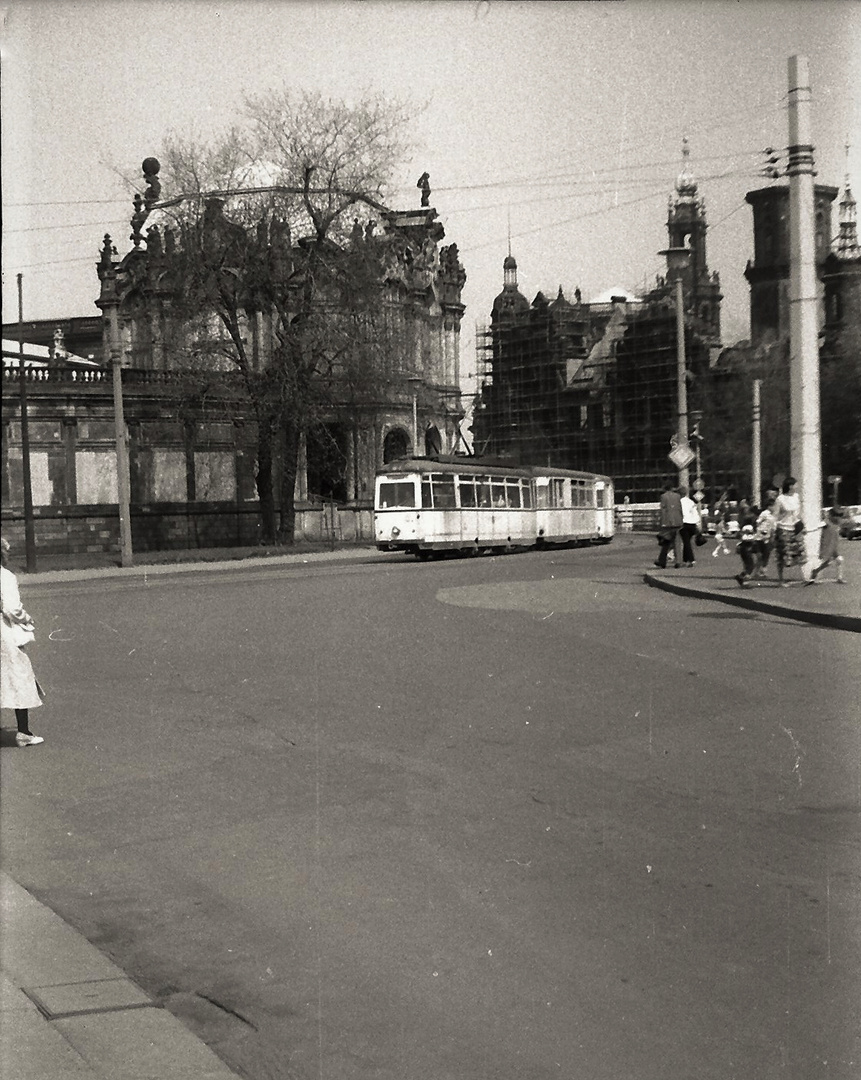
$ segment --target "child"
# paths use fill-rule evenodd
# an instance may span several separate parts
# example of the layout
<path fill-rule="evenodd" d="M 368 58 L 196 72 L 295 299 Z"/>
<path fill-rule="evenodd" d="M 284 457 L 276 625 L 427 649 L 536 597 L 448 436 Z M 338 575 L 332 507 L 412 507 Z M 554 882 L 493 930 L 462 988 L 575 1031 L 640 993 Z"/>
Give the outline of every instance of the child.
<path fill-rule="evenodd" d="M 812 570 L 811 576 L 806 585 L 815 585 L 818 574 L 833 562 L 835 563 L 837 575 L 836 582 L 844 585 L 843 572 L 843 556 L 839 554 L 839 528 L 843 513 L 839 507 L 833 507 L 828 510 L 826 521 L 822 530 L 820 541 L 820 564 Z"/>
<path fill-rule="evenodd" d="M 739 543 L 735 547 L 743 563 L 743 571 L 735 577 L 740 586 L 744 587 L 747 580 L 753 576 L 755 565 L 755 556 L 757 544 L 754 527 L 750 523 L 743 526 Z"/>
<path fill-rule="evenodd" d="M 766 569 L 773 545 L 776 522 L 772 509 L 776 498 L 767 494 L 764 508 L 757 518 L 755 528 L 757 564 L 754 574 L 756 578 L 764 578 Z"/>

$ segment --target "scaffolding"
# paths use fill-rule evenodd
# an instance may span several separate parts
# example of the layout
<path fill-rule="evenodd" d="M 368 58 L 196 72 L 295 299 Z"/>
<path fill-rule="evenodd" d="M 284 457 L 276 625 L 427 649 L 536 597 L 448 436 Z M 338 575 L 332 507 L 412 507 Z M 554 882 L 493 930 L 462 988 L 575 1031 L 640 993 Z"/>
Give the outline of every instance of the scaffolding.
<path fill-rule="evenodd" d="M 473 428 L 476 452 L 509 457 L 521 463 L 588 470 L 613 476 L 619 501 L 627 494 L 633 503 L 656 499 L 666 478 L 676 473 L 668 458 L 677 425 L 677 351 L 675 313 L 668 291 L 660 288 L 644 300 L 632 301 L 621 298 L 607 304 L 568 303 L 562 293 L 551 303 L 539 293 L 532 305 L 495 315 L 490 325 L 477 327 L 476 343 L 479 383 Z M 710 348 L 690 324 L 686 331 L 690 411 L 700 410 L 707 395 Z M 719 490 L 737 483 L 737 476 L 710 471 L 707 487 Z"/>

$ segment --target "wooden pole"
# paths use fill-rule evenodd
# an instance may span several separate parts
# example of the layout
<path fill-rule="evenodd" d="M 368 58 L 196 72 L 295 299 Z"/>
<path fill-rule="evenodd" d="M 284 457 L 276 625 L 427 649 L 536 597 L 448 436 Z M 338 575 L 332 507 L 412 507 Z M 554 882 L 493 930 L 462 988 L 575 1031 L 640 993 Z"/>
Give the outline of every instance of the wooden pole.
<path fill-rule="evenodd" d="M 26 568 L 28 573 L 35 573 L 37 569 L 31 471 L 28 416 L 23 337 L 23 274 L 17 273 L 18 304 L 19 372 L 19 388 L 21 420 L 22 469 Z"/>

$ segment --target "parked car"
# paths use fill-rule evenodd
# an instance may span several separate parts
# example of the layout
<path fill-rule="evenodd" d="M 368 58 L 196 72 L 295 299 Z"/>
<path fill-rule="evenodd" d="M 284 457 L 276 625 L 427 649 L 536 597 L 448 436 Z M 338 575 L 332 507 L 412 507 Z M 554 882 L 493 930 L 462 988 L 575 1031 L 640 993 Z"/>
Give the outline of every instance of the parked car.
<path fill-rule="evenodd" d="M 843 519 L 840 525 L 839 530 L 840 536 L 846 539 L 861 539 L 861 504 L 843 507 Z"/>

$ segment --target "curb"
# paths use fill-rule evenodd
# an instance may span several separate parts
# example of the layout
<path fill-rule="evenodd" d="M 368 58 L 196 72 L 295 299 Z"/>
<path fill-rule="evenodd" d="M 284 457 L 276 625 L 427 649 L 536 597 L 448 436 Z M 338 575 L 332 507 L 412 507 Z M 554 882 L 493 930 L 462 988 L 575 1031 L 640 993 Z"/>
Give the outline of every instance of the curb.
<path fill-rule="evenodd" d="M 28 588 L 35 586 L 105 579 L 117 580 L 200 573 L 273 569 L 316 562 L 349 562 L 362 558 L 376 559 L 393 553 L 379 551 L 374 547 L 369 546 L 331 551 L 309 552 L 261 557 L 254 556 L 233 559 L 154 563 L 142 563 L 127 567 L 109 566 L 74 568 L 40 571 L 33 574 L 18 573 L 19 584 Z"/>
<path fill-rule="evenodd" d="M 734 606 L 792 619 L 829 628 L 861 633 L 861 618 L 852 616 L 805 610 L 759 600 L 747 596 L 727 595 L 718 594 L 711 590 L 678 584 L 656 576 L 647 572 L 643 575 L 645 583 L 652 587 L 678 595 L 714 601 Z"/>
<path fill-rule="evenodd" d="M 4 926 L 0 967 L 3 989 L 0 1034 L 0 1066 L 6 1076 L 30 1080 L 143 1080 L 144 1076 L 170 1080 L 235 1080 L 238 1076 L 198 1036 L 143 990 L 95 946 L 6 873 L 0 871 L 0 897 Z"/>

